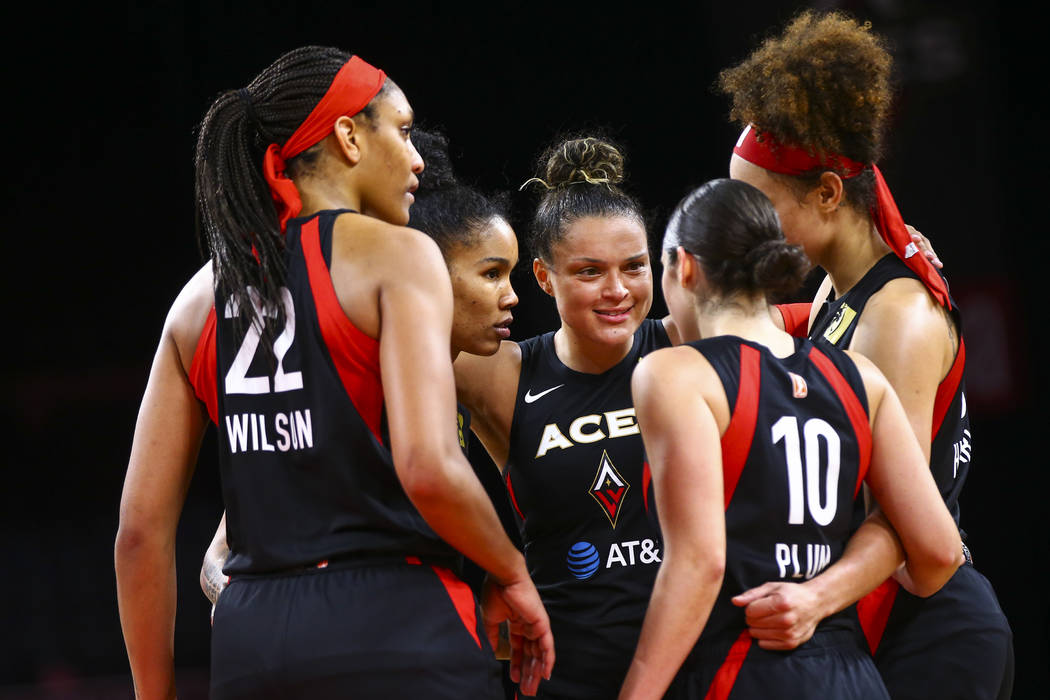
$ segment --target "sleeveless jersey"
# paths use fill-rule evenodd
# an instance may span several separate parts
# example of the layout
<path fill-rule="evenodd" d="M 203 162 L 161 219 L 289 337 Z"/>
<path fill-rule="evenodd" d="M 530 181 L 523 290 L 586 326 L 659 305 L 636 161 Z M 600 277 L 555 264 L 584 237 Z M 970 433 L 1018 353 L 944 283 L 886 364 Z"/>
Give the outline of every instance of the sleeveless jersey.
<path fill-rule="evenodd" d="M 559 651 L 552 679 L 540 684 L 541 696 L 614 697 L 630 663 L 660 560 L 658 531 L 646 516 L 643 494 L 648 487 L 644 466 L 644 452 L 630 391 L 630 377 L 641 356 L 671 344 L 661 320 L 646 319 L 635 333 L 631 351 L 618 365 L 601 374 L 580 373 L 565 366 L 556 355 L 553 331 L 520 343 L 522 360 L 505 475 L 513 503 L 522 521 L 522 537 L 527 565 L 548 612 Z"/>
<path fill-rule="evenodd" d="M 724 583 L 696 647 L 721 646 L 736 639 L 746 628 L 744 609 L 731 604 L 731 597 L 768 581 L 799 582 L 813 578 L 840 557 L 851 534 L 853 506 L 870 461 L 871 438 L 866 391 L 857 368 L 845 354 L 832 348 L 822 350 L 806 339 L 795 339 L 795 354 L 777 359 L 765 346 L 730 335 L 688 343 L 709 361 L 721 379 L 731 411 L 731 422 L 721 440 L 725 494 L 727 550 Z M 817 630 L 843 629 L 858 632 L 853 611 L 849 608 L 822 621 Z"/>
<path fill-rule="evenodd" d="M 963 377 L 965 365 L 965 345 L 962 339 L 962 325 L 958 307 L 951 297 L 950 311 L 960 338 L 959 347 L 952 368 L 940 384 L 936 394 L 933 419 L 930 464 L 934 479 L 943 498 L 956 523 L 960 522 L 959 496 L 968 473 L 972 448 L 969 416 L 967 412 Z M 809 335 L 814 340 L 821 339 L 844 350 L 849 348 L 859 319 L 868 300 L 888 282 L 898 278 L 919 278 L 895 254 L 889 253 L 881 259 L 849 290 L 839 298 L 827 301 L 818 312 Z"/>
<path fill-rule="evenodd" d="M 430 529 L 406 496 L 394 470 L 385 423 L 377 341 L 365 335 L 349 321 L 338 302 L 329 274 L 334 220 L 342 211 L 327 211 L 288 223 L 284 253 L 287 275 L 281 294 L 286 318 L 284 328 L 274 328 L 273 360 L 260 345 L 260 334 L 253 326 L 236 333 L 234 306 L 219 293 L 194 357 L 191 380 L 217 425 L 222 488 L 227 517 L 227 537 L 231 551 L 224 570 L 227 574 L 264 573 L 316 565 L 320 562 L 351 557 L 400 558 L 412 556 L 435 562 L 454 562 L 457 554 Z"/>

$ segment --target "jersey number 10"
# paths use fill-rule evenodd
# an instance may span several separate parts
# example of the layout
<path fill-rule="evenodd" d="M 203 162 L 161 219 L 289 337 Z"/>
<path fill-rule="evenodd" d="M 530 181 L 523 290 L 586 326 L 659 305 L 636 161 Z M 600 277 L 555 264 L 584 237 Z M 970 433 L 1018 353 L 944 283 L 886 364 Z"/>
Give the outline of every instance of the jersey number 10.
<path fill-rule="evenodd" d="M 805 497 L 811 517 L 818 525 L 826 526 L 834 519 L 837 508 L 837 497 L 841 447 L 839 435 L 830 424 L 819 418 L 812 418 L 806 421 L 803 427 L 801 439 L 796 416 L 782 416 L 772 427 L 772 436 L 774 444 L 783 440 L 786 453 L 789 499 L 789 524 L 803 524 L 803 502 Z M 821 505 L 820 487 L 821 441 L 827 449 L 827 470 L 825 484 L 824 504 Z M 801 442 L 805 442 L 805 479 L 803 473 Z"/>

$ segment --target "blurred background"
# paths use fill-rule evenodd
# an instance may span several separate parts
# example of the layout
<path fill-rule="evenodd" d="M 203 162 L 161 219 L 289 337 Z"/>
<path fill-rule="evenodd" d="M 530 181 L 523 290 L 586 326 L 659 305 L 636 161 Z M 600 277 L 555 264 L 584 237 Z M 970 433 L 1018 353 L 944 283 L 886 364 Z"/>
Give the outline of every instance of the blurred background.
<path fill-rule="evenodd" d="M 1038 409 L 1050 381 L 1035 349 L 1046 344 L 1045 315 L 1030 300 L 1042 292 L 1043 198 L 1047 194 L 1042 37 L 1046 19 L 1001 3 L 876 0 L 868 2 L 691 2 L 686 9 L 646 4 L 508 2 L 470 10 L 458 3 L 211 1 L 29 6 L 6 23 L 7 145 L 7 247 L 13 252 L 8 271 L 4 425 L 10 444 L 0 499 L 0 636 L 0 698 L 128 698 L 132 692 L 116 605 L 112 552 L 120 494 L 138 405 L 168 306 L 203 260 L 195 234 L 192 154 L 196 124 L 220 91 L 241 87 L 282 52 L 307 43 L 339 46 L 385 69 L 407 93 L 421 124 L 445 131 L 460 176 L 488 190 L 514 190 L 529 177 L 541 149 L 564 132 L 599 131 L 622 143 L 627 155 L 627 186 L 650 210 L 654 243 L 678 198 L 707 179 L 724 176 L 738 130 L 727 122 L 728 102 L 711 88 L 719 70 L 741 60 L 758 41 L 803 7 L 841 8 L 869 21 L 894 47 L 897 97 L 882 168 L 906 220 L 932 239 L 964 314 L 970 359 L 967 379 L 975 438 L 970 482 L 962 497 L 962 518 L 977 565 L 992 582 L 1014 629 L 1017 665 L 1016 698 L 1045 697 L 1050 662 L 1044 570 L 1050 550 L 1044 417 Z M 204 445 L 182 518 L 178 545 L 179 609 L 175 643 L 181 698 L 206 697 L 209 653 L 209 606 L 196 583 L 201 558 L 222 512 L 213 428 Z M 513 329 L 514 340 L 554 328 L 554 309 L 523 268 L 515 279 L 521 302 Z M 524 234 L 529 196 L 515 194 L 516 228 Z M 665 311 L 658 289 L 654 315 Z"/>

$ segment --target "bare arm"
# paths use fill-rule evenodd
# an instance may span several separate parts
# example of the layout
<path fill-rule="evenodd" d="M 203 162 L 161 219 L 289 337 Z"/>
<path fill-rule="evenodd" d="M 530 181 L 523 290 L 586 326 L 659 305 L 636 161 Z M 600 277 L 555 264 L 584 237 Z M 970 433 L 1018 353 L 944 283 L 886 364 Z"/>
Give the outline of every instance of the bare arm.
<path fill-rule="evenodd" d="M 502 470 L 507 464 L 509 453 L 509 438 L 521 368 L 521 351 L 519 346 L 512 342 L 502 342 L 496 355 L 485 357 L 461 352 L 454 364 L 454 369 L 457 397 L 471 413 L 471 428 L 485 447 L 496 466 Z"/>
<path fill-rule="evenodd" d="M 136 423 L 129 464 L 120 503 L 120 517 L 114 552 L 119 613 L 137 698 L 174 698 L 174 630 L 176 606 L 175 553 L 176 528 L 207 423 L 205 412 L 193 393 L 184 368 L 187 346 L 192 346 L 204 322 L 200 302 L 201 275 L 194 278 L 171 309 L 153 364 Z M 206 302 L 210 293 L 210 274 L 203 284 Z"/>
<path fill-rule="evenodd" d="M 663 560 L 654 585 L 637 648 L 619 698 L 661 698 L 704 627 L 722 583 L 725 561 L 725 530 L 720 435 L 716 419 L 698 389 L 711 366 L 697 370 L 698 364 L 707 362 L 689 348 L 655 351 L 640 363 L 631 381 L 635 406 L 653 476 L 654 490 L 664 542 Z"/>
<path fill-rule="evenodd" d="M 963 561 L 962 544 L 958 530 L 940 495 L 928 466 L 928 459 L 919 448 L 918 440 L 909 434 L 909 421 L 895 393 L 875 366 L 865 358 L 852 355 L 863 376 L 871 405 L 873 442 L 871 465 L 866 480 L 875 498 L 898 534 L 906 554 L 904 574 L 899 580 L 914 594 L 923 597 L 931 595 L 944 585 Z"/>
<path fill-rule="evenodd" d="M 498 603 L 489 598 L 485 610 L 502 618 L 485 621 L 495 647 L 498 623 L 509 616 L 511 623 L 512 647 L 518 650 L 525 644 L 525 678 L 521 685 L 523 694 L 533 694 L 541 676 L 549 677 L 555 654 L 547 616 L 526 569 L 523 557 L 507 537 L 489 498 L 462 453 L 455 433 L 456 401 L 452 366 L 448 351 L 452 313 L 451 284 L 436 244 L 421 234 L 413 233 L 394 243 L 398 249 L 378 258 L 391 266 L 379 289 L 380 362 L 395 469 L 408 497 L 438 535 L 488 572 L 499 588 Z"/>
<path fill-rule="evenodd" d="M 871 300 L 865 309 L 850 348 L 871 360 L 900 393 L 899 403 L 906 413 L 908 426 L 917 439 L 928 470 L 934 400 L 939 382 L 947 372 L 954 357 L 953 328 L 917 280 L 904 279 L 891 282 Z M 820 619 L 855 602 L 899 570 L 898 580 L 913 593 L 920 594 L 928 588 L 911 580 L 905 569 L 899 569 L 904 553 L 899 540 L 881 516 L 867 520 L 853 537 L 842 557 L 818 577 L 801 584 L 782 582 L 765 584 L 736 597 L 734 603 L 747 607 L 746 616 L 752 633 L 765 648 L 790 649 L 808 640 Z M 825 279 L 814 303 L 815 310 L 831 290 L 829 279 Z M 869 408 L 875 407 L 869 394 Z"/>

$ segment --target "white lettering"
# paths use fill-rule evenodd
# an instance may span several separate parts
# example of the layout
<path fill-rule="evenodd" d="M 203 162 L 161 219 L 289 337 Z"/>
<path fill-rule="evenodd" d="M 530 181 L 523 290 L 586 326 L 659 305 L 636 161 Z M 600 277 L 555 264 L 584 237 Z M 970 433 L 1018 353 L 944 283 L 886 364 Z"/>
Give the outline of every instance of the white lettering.
<path fill-rule="evenodd" d="M 273 452 L 275 449 L 273 445 L 268 441 L 265 421 L 261 415 L 259 419 L 260 443 L 261 449 L 264 451 Z"/>
<path fill-rule="evenodd" d="M 294 415 L 296 431 L 298 433 L 299 443 L 304 449 L 313 447 L 312 423 L 310 409 L 303 411 L 296 411 Z"/>
<path fill-rule="evenodd" d="M 291 447 L 291 437 L 286 428 L 288 425 L 288 418 L 286 414 L 280 413 L 275 418 L 275 430 L 280 436 L 277 442 L 277 449 L 283 452 L 287 452 Z"/>
<path fill-rule="evenodd" d="M 605 417 L 610 438 L 622 437 L 632 435 L 639 434 L 639 427 L 635 420 L 635 409 L 632 407 L 615 411 L 605 412 Z"/>
<path fill-rule="evenodd" d="M 239 416 L 226 416 L 227 431 L 230 442 L 230 448 L 232 453 L 236 453 L 238 449 L 242 452 L 247 450 L 247 430 L 248 414 L 242 414 Z"/>
<path fill-rule="evenodd" d="M 584 425 L 592 425 L 599 426 L 601 422 L 601 416 L 595 415 L 582 416 L 573 421 L 570 426 L 569 433 L 570 438 L 579 443 L 593 443 L 605 438 L 605 434 L 600 429 L 585 434 L 582 429 Z"/>
<path fill-rule="evenodd" d="M 628 548 L 629 558 L 629 564 L 634 566 L 635 562 L 635 557 L 634 548 L 641 543 L 638 541 L 627 541 L 621 543 L 622 546 Z"/>
<path fill-rule="evenodd" d="M 619 547 L 615 542 L 610 547 L 606 565 L 606 569 L 611 568 L 613 561 L 617 562 L 622 566 L 626 566 L 627 563 Z"/>
<path fill-rule="evenodd" d="M 775 548 L 775 557 L 779 570 L 779 578 L 785 578 L 787 567 L 791 562 L 789 545 L 781 543 L 776 543 Z"/>
<path fill-rule="evenodd" d="M 545 426 L 536 457 L 539 458 L 543 456 L 550 450 L 555 448 L 566 449 L 574 445 L 562 434 L 557 425 L 552 423 Z"/>

